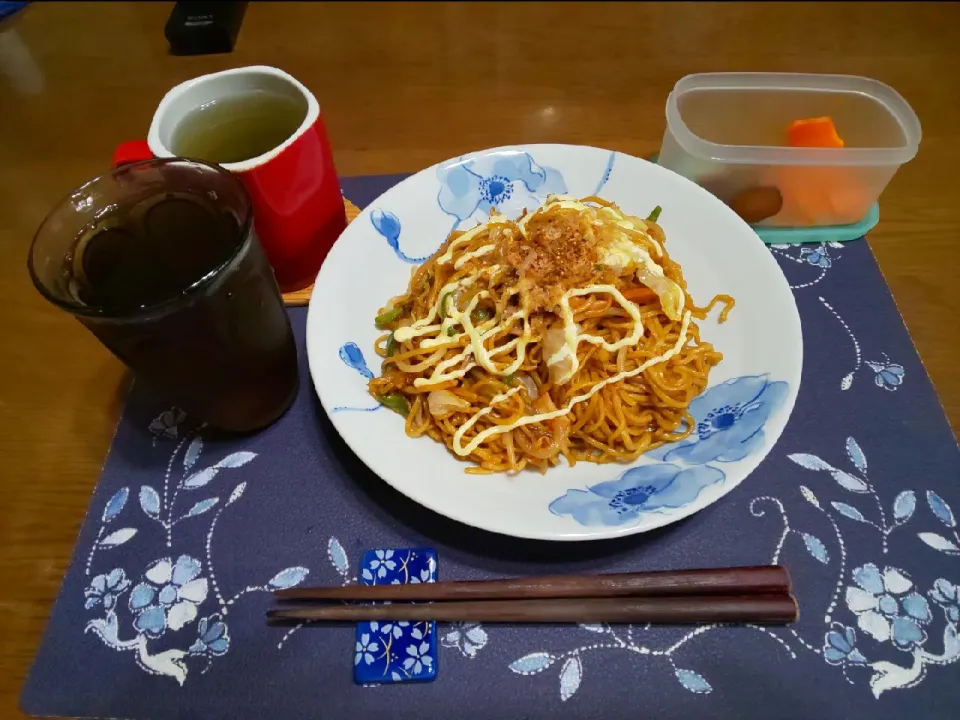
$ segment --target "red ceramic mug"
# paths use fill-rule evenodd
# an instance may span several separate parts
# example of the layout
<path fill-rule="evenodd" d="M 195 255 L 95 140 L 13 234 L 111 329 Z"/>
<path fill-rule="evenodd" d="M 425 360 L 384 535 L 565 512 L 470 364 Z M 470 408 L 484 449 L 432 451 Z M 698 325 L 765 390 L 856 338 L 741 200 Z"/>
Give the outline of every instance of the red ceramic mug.
<path fill-rule="evenodd" d="M 123 143 L 114 154 L 114 165 L 155 157 L 176 157 L 175 137 L 195 115 L 193 111 L 207 105 L 257 92 L 278 94 L 297 102 L 302 111 L 302 119 L 296 131 L 280 144 L 261 154 L 238 162 L 222 162 L 221 166 L 238 176 L 250 194 L 253 204 L 255 230 L 271 264 L 282 292 L 304 288 L 313 282 L 326 255 L 346 225 L 344 204 L 323 119 L 316 98 L 304 85 L 282 70 L 266 66 L 251 66 L 204 75 L 176 86 L 165 95 L 154 114 L 147 140 Z M 196 158 L 216 162 L 216 158 Z"/>

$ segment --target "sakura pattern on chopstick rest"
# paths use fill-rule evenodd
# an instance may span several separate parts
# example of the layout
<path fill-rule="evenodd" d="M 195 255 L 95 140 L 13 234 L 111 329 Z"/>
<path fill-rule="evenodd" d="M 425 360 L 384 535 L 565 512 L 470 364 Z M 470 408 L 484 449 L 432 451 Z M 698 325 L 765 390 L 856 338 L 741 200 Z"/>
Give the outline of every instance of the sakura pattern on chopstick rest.
<path fill-rule="evenodd" d="M 372 621 L 358 623 L 354 656 L 354 681 L 363 686 L 388 683 L 433 681 L 437 676 L 436 622 L 383 622 Z M 382 548 L 365 551 L 360 564 L 360 584 L 367 585 L 412 584 L 437 581 L 437 553 L 430 548 L 394 549 Z"/>

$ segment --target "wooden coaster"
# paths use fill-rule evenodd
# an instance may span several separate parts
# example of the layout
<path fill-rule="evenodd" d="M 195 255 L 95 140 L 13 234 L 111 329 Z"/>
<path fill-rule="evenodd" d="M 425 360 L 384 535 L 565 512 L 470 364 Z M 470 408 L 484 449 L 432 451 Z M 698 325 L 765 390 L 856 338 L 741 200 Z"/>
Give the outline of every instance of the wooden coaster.
<path fill-rule="evenodd" d="M 283 299 L 286 306 L 302 306 L 308 304 L 313 288 L 313 283 L 309 287 L 283 294 Z M 347 222 L 350 223 L 361 213 L 360 209 L 352 202 L 344 197 Z"/>

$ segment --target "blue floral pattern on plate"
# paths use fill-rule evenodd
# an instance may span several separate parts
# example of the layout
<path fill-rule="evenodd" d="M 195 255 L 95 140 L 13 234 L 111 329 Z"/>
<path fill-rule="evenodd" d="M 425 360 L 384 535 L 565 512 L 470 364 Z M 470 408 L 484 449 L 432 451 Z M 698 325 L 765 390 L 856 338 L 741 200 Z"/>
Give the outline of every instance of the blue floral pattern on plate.
<path fill-rule="evenodd" d="M 400 247 L 401 224 L 399 218 L 392 212 L 377 209 L 371 212 L 371 221 L 375 229 L 385 240 L 400 260 L 412 264 L 423 263 L 429 256 L 419 257 L 413 257 L 406 255 Z"/>
<path fill-rule="evenodd" d="M 349 367 L 354 369 L 366 379 L 373 379 L 374 375 L 367 365 L 363 354 L 360 348 L 354 342 L 349 342 L 340 347 L 339 354 L 341 360 Z"/>
<path fill-rule="evenodd" d="M 367 380 L 371 380 L 374 376 L 373 372 L 369 369 L 362 351 L 355 342 L 347 342 L 342 345 L 339 350 L 339 356 L 342 362 L 348 367 L 357 371 L 361 376 Z M 349 411 L 356 412 L 373 412 L 379 410 L 383 405 L 377 404 L 372 406 L 359 407 L 347 406 L 339 406 L 332 409 L 334 413 Z"/>
<path fill-rule="evenodd" d="M 550 511 L 557 515 L 569 515 L 583 525 L 621 525 L 636 520 L 642 513 L 674 510 L 694 501 L 704 488 L 723 481 L 725 475 L 720 469 L 708 466 L 697 466 L 685 469 L 670 463 L 637 466 L 627 471 L 617 479 L 593 485 L 586 490 L 572 489 L 549 505 Z"/>
<path fill-rule="evenodd" d="M 647 455 L 669 461 L 677 461 L 697 465 L 716 461 L 733 462 L 742 460 L 764 444 L 764 423 L 780 405 L 787 394 L 787 383 L 771 381 L 766 375 L 735 378 L 709 388 L 690 403 L 689 411 L 696 422 L 694 432 L 687 438 L 679 442 L 662 446 Z"/>
<path fill-rule="evenodd" d="M 561 194 L 567 192 L 567 186 L 561 173 L 554 168 L 538 165 L 529 154 L 521 151 L 512 151 L 466 159 L 454 164 L 439 167 L 437 171 L 441 186 L 438 196 L 438 202 L 442 210 L 455 218 L 458 224 L 472 217 L 480 221 L 488 215 L 491 209 L 495 209 L 515 217 L 525 208 L 530 209 L 540 205 L 548 194 Z"/>
<path fill-rule="evenodd" d="M 437 677 L 437 657 L 436 622 L 372 622 L 358 623 L 353 659 L 355 683 L 364 684 L 431 681 Z M 437 581 L 437 553 L 430 548 L 396 549 L 382 548 L 365 551 L 360 564 L 360 583 L 364 585 L 411 584 Z"/>
<path fill-rule="evenodd" d="M 705 203 L 701 214 L 682 211 L 704 200 L 695 185 L 676 185 L 678 177 L 652 163 L 598 148 L 544 144 L 502 147 L 466 154 L 428 168 L 377 197 L 347 232 L 333 271 L 315 289 L 313 308 L 334 307 L 351 288 L 342 282 L 350 266 L 370 266 L 385 291 L 342 313 L 311 310 L 308 320 L 308 353 L 317 356 L 310 369 L 320 398 L 340 434 L 374 472 L 419 503 L 449 517 L 465 518 L 456 508 L 469 507 L 470 525 L 530 539 L 596 539 L 642 532 L 679 520 L 715 501 L 738 485 L 770 448 L 783 429 L 795 400 L 802 364 L 800 326 L 794 301 L 764 246 L 721 207 Z M 550 194 L 585 196 L 599 193 L 633 212 L 648 213 L 659 199 L 674 232 L 686 237 L 684 249 L 702 260 L 688 265 L 688 278 L 704 297 L 726 290 L 710 268 L 727 263 L 731 253 L 715 256 L 717 243 L 699 246 L 700 238 L 724 233 L 732 247 L 742 247 L 734 276 L 756 262 L 758 273 L 774 271 L 771 284 L 753 282 L 751 271 L 743 276 L 732 321 L 719 326 L 710 321 L 703 331 L 720 348 L 747 338 L 765 338 L 762 351 L 728 355 L 720 377 L 738 376 L 729 387 L 718 385 L 702 398 L 692 435 L 640 461 L 658 460 L 676 467 L 668 492 L 660 481 L 633 486 L 616 512 L 593 514 L 585 507 L 607 507 L 612 499 L 597 496 L 617 475 L 600 466 L 558 467 L 551 476 L 560 482 L 542 485 L 527 496 L 529 503 L 488 503 L 475 486 L 444 485 L 439 476 L 459 471 L 440 447 L 424 447 L 425 459 L 418 452 L 422 443 L 412 443 L 366 391 L 372 375 L 379 374 L 376 352 L 383 352 L 384 335 L 373 328 L 374 304 L 403 291 L 411 277 L 407 264 L 437 248 L 452 231 L 469 229 L 496 210 L 513 219 L 541 205 Z M 432 469 L 423 480 L 413 470 L 424 459 Z M 398 462 L 385 462 L 380 446 L 389 447 Z M 561 502 L 558 496 L 568 489 L 578 490 Z M 771 323 L 773 305 L 783 322 Z M 630 484 L 637 476 L 619 479 Z M 813 266 L 797 257 L 805 269 Z"/>
<path fill-rule="evenodd" d="M 746 376 L 732 379 L 712 387 L 692 401 L 689 409 L 697 426 L 687 439 L 673 444 L 668 444 L 646 454 L 650 458 L 669 461 L 630 468 L 616 480 L 600 483 L 583 489 L 571 489 L 550 503 L 549 510 L 556 515 L 568 515 L 584 526 L 619 526 L 635 521 L 646 513 L 664 513 L 683 508 L 696 500 L 705 488 L 723 482 L 726 472 L 708 463 L 715 462 L 725 463 L 742 460 L 764 444 L 764 423 L 787 397 L 788 383 L 780 381 L 772 381 L 766 376 Z"/>

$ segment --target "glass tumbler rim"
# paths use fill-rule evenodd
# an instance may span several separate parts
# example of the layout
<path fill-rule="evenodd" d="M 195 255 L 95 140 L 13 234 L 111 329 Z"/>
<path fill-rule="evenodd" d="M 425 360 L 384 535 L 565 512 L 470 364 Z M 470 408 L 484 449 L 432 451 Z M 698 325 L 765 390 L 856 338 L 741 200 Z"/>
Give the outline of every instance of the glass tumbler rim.
<path fill-rule="evenodd" d="M 217 164 L 193 158 L 179 157 L 154 158 L 118 166 L 89 180 L 63 195 L 53 206 L 40 224 L 31 241 L 27 261 L 29 274 L 35 287 L 45 299 L 55 306 L 76 316 L 109 320 L 135 320 L 148 316 L 166 313 L 190 302 L 197 293 L 213 284 L 225 268 L 232 264 L 247 245 L 250 239 L 253 221 L 252 201 L 246 187 L 235 175 Z M 178 293 L 160 301 L 131 310 L 117 310 L 113 308 L 86 305 L 59 297 L 47 287 L 37 272 L 35 261 L 37 246 L 45 228 L 55 213 L 77 195 L 89 190 L 97 184 L 141 168 L 161 167 L 180 164 L 195 165 L 215 172 L 236 189 L 243 202 L 242 217 L 239 236 L 241 240 L 224 261 Z"/>

